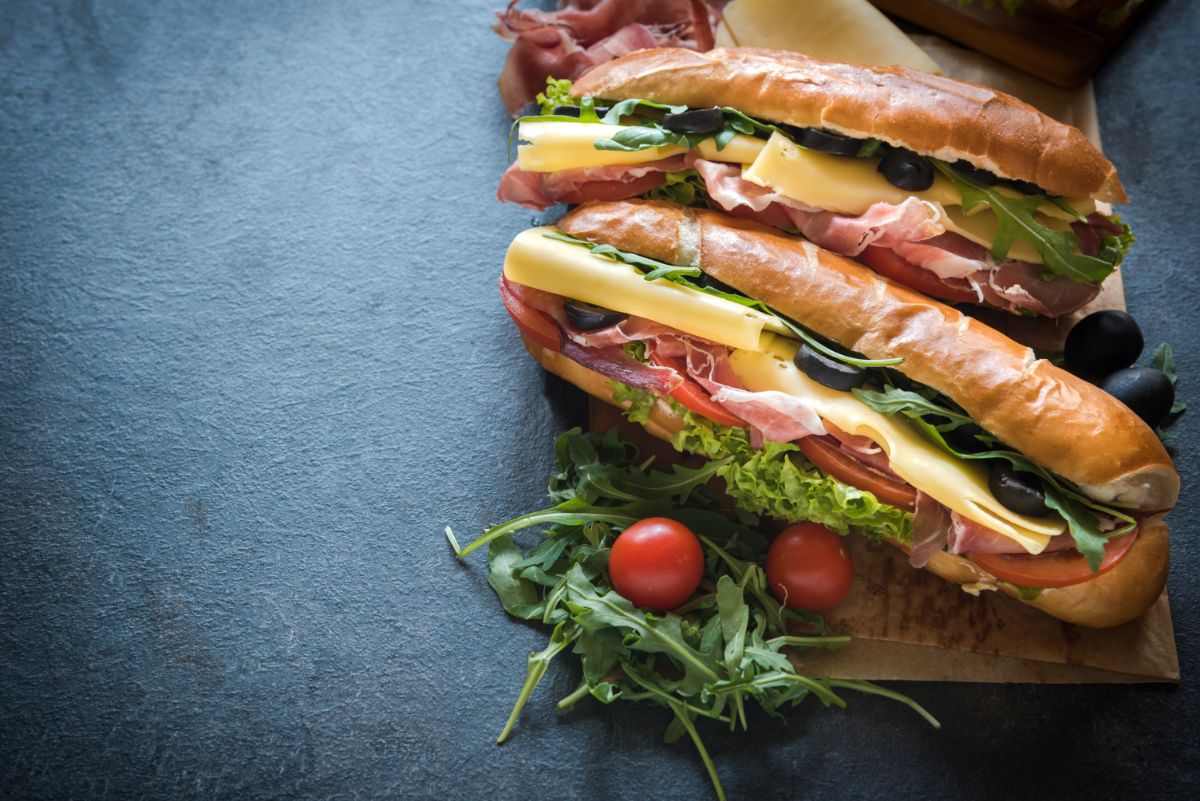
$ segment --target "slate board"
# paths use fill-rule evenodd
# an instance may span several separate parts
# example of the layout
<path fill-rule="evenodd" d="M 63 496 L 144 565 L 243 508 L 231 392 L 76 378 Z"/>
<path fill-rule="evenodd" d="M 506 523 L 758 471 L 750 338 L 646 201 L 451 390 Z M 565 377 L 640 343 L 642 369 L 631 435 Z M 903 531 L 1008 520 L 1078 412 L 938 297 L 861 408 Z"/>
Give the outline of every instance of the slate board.
<path fill-rule="evenodd" d="M 0 795 L 9 798 L 710 798 L 709 783 L 688 744 L 661 745 L 667 714 L 651 707 L 586 705 L 560 718 L 551 703 L 576 684 L 570 664 L 553 667 L 508 745 L 492 745 L 543 631 L 508 620 L 486 586 L 481 559 L 455 564 L 440 533 L 448 523 L 465 536 L 541 502 L 554 434 L 586 418 L 582 396 L 544 375 L 522 350 L 494 293 L 503 248 L 532 215 L 493 202 L 507 124 L 493 84 L 506 47 L 487 30 L 493 0 L 466 2 L 111 2 L 11 0 L 0 6 L 0 687 Z M 855 698 L 847 712 L 799 708 L 787 727 L 755 715 L 750 737 L 704 728 L 731 798 L 1195 797 L 1199 788 L 1197 661 L 1196 424 L 1184 418 L 1179 445 L 1186 489 L 1175 514 L 1171 592 L 1184 678 L 1179 687 L 905 685 L 944 722 L 940 733 L 883 699 Z M 1169 338 L 1178 349 L 1187 395 L 1200 370 L 1194 222 L 1199 216 L 1192 51 L 1200 30 L 1196 3 L 1162 1 L 1097 78 L 1105 144 L 1136 202 L 1126 213 L 1140 239 L 1126 270 L 1127 298 L 1152 343 Z"/>

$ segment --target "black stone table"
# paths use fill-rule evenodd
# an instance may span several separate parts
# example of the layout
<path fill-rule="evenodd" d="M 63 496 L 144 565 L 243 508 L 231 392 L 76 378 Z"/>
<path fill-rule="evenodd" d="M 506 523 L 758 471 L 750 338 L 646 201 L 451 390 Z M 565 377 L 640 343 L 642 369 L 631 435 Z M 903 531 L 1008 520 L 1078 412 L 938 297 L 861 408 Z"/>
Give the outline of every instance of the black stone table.
<path fill-rule="evenodd" d="M 553 668 L 506 746 L 492 744 L 544 632 L 507 619 L 485 582 L 482 558 L 458 565 L 441 535 L 448 523 L 464 537 L 541 502 L 554 435 L 585 416 L 579 394 L 544 376 L 522 350 L 494 292 L 503 249 L 531 214 L 493 201 L 508 126 L 494 84 L 506 45 L 487 30 L 495 0 L 444 2 L 4 0 L 0 12 L 0 798 L 709 799 L 709 783 L 689 743 L 661 744 L 669 712 L 648 706 L 585 704 L 559 718 L 552 705 L 577 679 L 568 663 Z M 848 711 L 799 708 L 786 727 L 758 715 L 748 737 L 704 728 L 731 798 L 1200 798 L 1196 495 L 1200 425 L 1185 417 L 1177 450 L 1188 485 L 1174 514 L 1171 592 L 1184 680 L 1180 686 L 907 685 L 945 724 L 939 733 L 885 700 L 853 697 Z M 1164 0 L 1097 78 L 1103 138 L 1135 202 L 1125 212 L 1140 238 L 1125 271 L 1129 302 L 1151 342 L 1175 343 L 1187 396 L 1200 384 L 1196 239 L 1200 215 L 1195 64 L 1200 5 Z"/>

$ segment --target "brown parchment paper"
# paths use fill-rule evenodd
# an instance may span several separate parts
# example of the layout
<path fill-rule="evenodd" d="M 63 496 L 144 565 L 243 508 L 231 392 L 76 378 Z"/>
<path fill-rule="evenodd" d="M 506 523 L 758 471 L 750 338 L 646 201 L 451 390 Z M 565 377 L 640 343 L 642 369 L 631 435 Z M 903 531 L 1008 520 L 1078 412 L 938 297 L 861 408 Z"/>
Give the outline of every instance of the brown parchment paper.
<path fill-rule="evenodd" d="M 899 550 L 852 535 L 848 540 L 857 576 L 850 594 L 827 618 L 835 630 L 853 637 L 851 644 L 833 651 L 813 650 L 802 655 L 802 668 L 811 675 L 861 679 L 1057 683 L 1121 683 L 1178 681 L 1180 675 L 1168 600 L 1165 593 L 1142 618 L 1115 629 L 1093 630 L 1064 623 L 997 592 L 984 591 L 977 598 L 925 571 L 912 568 Z M 1100 138 L 1091 83 L 1077 90 L 1062 90 L 933 36 L 915 36 L 916 40 L 950 76 L 998 87 L 1079 128 L 1097 144 Z M 1057 349 L 1074 319 L 1060 323 L 981 312 L 980 317 L 1019 340 L 1036 347 Z M 616 409 L 593 399 L 590 406 L 591 427 L 599 431 L 618 425 L 624 435 L 660 463 L 681 460 L 672 448 L 622 418 Z M 1107 281 L 1101 294 L 1084 312 L 1098 308 L 1125 308 L 1119 272 Z"/>

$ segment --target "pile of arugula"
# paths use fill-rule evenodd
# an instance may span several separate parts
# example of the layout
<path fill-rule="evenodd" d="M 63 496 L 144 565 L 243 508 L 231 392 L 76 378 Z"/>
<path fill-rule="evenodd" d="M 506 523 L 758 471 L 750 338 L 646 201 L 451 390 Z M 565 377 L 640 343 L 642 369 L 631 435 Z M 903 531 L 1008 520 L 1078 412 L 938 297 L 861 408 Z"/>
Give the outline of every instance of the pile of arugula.
<path fill-rule="evenodd" d="M 458 558 L 488 545 L 489 581 L 510 616 L 553 626 L 547 647 L 529 656 L 526 679 L 497 742 L 504 742 L 554 657 L 569 649 L 580 657 L 582 677 L 578 688 L 556 704 L 565 711 L 588 695 L 605 704 L 616 700 L 645 701 L 668 707 L 675 716 L 664 735 L 667 743 L 689 736 L 703 761 L 719 800 L 725 798 L 716 768 L 699 734 L 697 718 L 709 718 L 735 729 L 747 727 L 746 704 L 754 700 L 772 717 L 812 696 L 826 706 L 846 706 L 837 689 L 883 696 L 906 704 L 937 728 L 940 724 L 914 700 L 866 681 L 815 678 L 799 674 L 789 654 L 808 648 L 841 646 L 850 639 L 828 633 L 821 615 L 784 609 L 769 592 L 761 565 L 768 543 L 754 529 L 758 519 L 742 512 L 735 521 L 718 509 L 717 497 L 705 486 L 726 462 L 715 459 L 698 468 L 649 469 L 648 462 L 639 464 L 636 448 L 612 431 L 602 435 L 573 429 L 556 442 L 557 469 L 549 479 L 549 497 L 556 505 L 492 527 L 463 548 L 448 527 L 445 533 Z M 666 516 L 686 524 L 701 539 L 707 560 L 700 592 L 683 606 L 663 615 L 637 608 L 613 590 L 607 574 L 608 553 L 615 535 L 638 520 L 650 516 Z M 516 543 L 514 533 L 538 527 L 541 538 L 526 548 Z"/>

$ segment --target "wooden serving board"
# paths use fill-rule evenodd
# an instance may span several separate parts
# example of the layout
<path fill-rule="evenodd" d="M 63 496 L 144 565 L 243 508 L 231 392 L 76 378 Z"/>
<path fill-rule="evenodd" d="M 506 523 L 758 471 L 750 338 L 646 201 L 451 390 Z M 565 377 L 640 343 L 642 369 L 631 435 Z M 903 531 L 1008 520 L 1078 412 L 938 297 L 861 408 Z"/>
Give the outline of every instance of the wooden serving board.
<path fill-rule="evenodd" d="M 1134 9 L 1121 24 L 1111 27 L 1097 23 L 1091 13 L 1078 19 L 1072 19 L 1028 3 L 1011 16 L 998 4 L 990 10 L 979 0 L 962 7 L 956 0 L 869 0 L 872 4 L 888 14 L 906 20 L 1061 87 L 1076 87 L 1087 81 L 1111 51 L 1128 33 L 1155 0 L 1146 0 Z"/>

